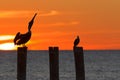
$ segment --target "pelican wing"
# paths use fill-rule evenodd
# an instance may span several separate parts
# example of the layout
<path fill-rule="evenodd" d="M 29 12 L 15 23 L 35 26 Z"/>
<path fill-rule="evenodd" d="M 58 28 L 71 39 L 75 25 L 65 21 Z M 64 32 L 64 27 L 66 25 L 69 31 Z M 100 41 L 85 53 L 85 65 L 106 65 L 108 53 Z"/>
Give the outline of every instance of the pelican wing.
<path fill-rule="evenodd" d="M 18 32 L 15 37 L 14 40 L 14 44 L 16 44 L 16 42 L 20 37 L 20 32 Z"/>
<path fill-rule="evenodd" d="M 20 34 L 20 38 L 16 41 L 16 44 L 19 45 L 24 44 L 30 40 L 31 36 L 31 32 L 28 32 L 24 34 Z"/>

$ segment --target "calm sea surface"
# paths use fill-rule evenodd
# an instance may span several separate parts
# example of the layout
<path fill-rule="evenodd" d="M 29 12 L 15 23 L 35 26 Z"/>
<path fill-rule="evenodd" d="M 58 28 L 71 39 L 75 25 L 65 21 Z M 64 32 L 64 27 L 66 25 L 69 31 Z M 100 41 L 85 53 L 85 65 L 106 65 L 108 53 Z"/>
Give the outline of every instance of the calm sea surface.
<path fill-rule="evenodd" d="M 95 50 L 97 51 L 92 50 L 94 51 L 84 51 L 85 67 L 85 74 L 86 80 L 120 80 L 120 50 L 105 50 L 101 51 Z M 49 56 L 48 51 L 28 51 L 27 66 L 27 80 L 49 80 Z M 17 65 L 17 55 L 16 51 L 0 51 L 0 80 L 16 80 Z M 73 52 L 71 51 L 60 51 L 59 54 L 59 68 L 60 80 L 75 80 L 75 74 L 74 59 Z"/>

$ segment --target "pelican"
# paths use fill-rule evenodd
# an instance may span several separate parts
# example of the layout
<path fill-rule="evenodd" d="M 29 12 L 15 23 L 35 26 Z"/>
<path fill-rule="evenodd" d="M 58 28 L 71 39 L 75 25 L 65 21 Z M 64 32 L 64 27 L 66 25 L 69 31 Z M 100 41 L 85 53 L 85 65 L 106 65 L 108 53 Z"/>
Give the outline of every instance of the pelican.
<path fill-rule="evenodd" d="M 34 22 L 35 16 L 36 18 L 37 13 L 35 13 L 35 14 L 31 21 L 29 22 L 28 27 L 28 32 L 24 34 L 22 34 L 19 32 L 17 33 L 14 39 L 14 44 L 17 45 L 21 45 L 25 46 L 25 42 L 26 43 L 30 40 L 32 32 L 31 33 L 31 28 Z"/>
<path fill-rule="evenodd" d="M 77 37 L 74 41 L 74 47 L 75 47 L 79 44 L 80 40 L 79 36 L 78 35 Z"/>

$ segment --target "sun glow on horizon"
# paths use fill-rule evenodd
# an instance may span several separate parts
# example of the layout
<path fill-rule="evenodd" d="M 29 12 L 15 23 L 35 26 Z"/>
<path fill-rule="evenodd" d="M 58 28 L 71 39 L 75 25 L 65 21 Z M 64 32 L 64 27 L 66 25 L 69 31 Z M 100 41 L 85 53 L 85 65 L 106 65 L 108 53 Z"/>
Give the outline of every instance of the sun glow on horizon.
<path fill-rule="evenodd" d="M 0 50 L 15 50 L 16 48 L 14 45 L 14 43 L 2 43 L 4 44 L 0 44 Z"/>
<path fill-rule="evenodd" d="M 0 50 L 15 50 L 16 48 L 16 46 L 14 46 L 13 39 L 14 39 L 14 35 L 0 35 Z M 9 42 L 8 43 L 8 41 L 9 41 Z"/>

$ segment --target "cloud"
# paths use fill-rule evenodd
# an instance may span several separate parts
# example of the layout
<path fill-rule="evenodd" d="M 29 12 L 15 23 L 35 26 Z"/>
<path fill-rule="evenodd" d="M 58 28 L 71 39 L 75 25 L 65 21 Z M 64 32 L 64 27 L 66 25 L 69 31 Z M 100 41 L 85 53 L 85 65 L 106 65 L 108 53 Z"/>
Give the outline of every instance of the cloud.
<path fill-rule="evenodd" d="M 1 35 L 0 37 L 0 41 L 7 40 L 9 40 L 14 39 L 14 35 Z"/>
<path fill-rule="evenodd" d="M 41 25 L 49 27 L 48 26 L 52 27 L 51 26 L 53 27 L 54 26 L 66 26 L 73 25 L 77 25 L 81 23 L 78 21 L 71 21 L 69 22 L 59 22 L 47 24 L 41 24 Z"/>
<path fill-rule="evenodd" d="M 44 11 L 0 11 L 0 18 L 6 18 L 17 17 L 21 17 L 30 16 L 35 13 L 37 12 L 39 16 L 52 16 L 60 14 L 59 13 L 59 12 L 55 10 L 52 10 L 48 12 Z"/>
<path fill-rule="evenodd" d="M 29 13 L 30 15 L 31 11 L 0 11 L 0 18 L 5 18 L 18 17 L 21 15 L 24 16 L 22 15 L 27 15 Z"/>
<path fill-rule="evenodd" d="M 58 15 L 60 13 L 58 11 L 52 10 L 49 12 L 40 14 L 40 16 L 51 16 Z"/>

